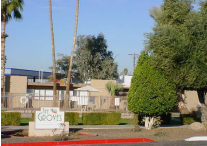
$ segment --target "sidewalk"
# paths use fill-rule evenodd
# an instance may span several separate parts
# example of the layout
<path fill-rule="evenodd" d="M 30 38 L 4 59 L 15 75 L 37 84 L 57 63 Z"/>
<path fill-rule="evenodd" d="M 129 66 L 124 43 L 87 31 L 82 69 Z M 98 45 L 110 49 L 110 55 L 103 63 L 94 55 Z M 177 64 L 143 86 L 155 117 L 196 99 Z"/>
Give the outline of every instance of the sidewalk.
<path fill-rule="evenodd" d="M 69 128 L 72 129 L 129 129 L 133 128 L 133 125 L 69 125 Z M 12 129 L 13 130 L 23 129 L 27 129 L 30 127 L 28 126 L 1 126 L 2 131 L 4 129 L 8 129 L 8 130 Z M 158 128 L 186 128 L 190 126 L 188 125 L 162 125 L 162 126 Z M 144 126 L 139 126 L 142 128 L 144 128 Z"/>

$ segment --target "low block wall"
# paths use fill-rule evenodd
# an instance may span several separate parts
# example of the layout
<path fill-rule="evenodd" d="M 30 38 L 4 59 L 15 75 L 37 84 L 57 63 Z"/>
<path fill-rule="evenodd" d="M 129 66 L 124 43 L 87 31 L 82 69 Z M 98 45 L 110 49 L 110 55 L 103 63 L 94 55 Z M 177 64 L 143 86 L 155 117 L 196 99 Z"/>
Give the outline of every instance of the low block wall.
<path fill-rule="evenodd" d="M 57 130 L 51 129 L 35 129 L 35 122 L 29 122 L 29 136 L 53 136 L 57 134 L 61 134 L 63 130 L 64 129 L 55 129 Z M 65 132 L 69 132 L 69 122 L 65 122 Z"/>

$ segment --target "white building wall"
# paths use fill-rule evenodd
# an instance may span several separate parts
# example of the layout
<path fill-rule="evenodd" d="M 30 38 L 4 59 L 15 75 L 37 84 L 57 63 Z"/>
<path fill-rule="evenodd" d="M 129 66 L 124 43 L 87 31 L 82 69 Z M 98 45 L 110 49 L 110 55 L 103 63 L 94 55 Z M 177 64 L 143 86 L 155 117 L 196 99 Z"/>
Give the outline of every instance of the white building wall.
<path fill-rule="evenodd" d="M 116 80 L 125 87 L 130 87 L 131 83 L 132 76 L 126 75 L 123 75 L 119 76 L 119 79 Z"/>

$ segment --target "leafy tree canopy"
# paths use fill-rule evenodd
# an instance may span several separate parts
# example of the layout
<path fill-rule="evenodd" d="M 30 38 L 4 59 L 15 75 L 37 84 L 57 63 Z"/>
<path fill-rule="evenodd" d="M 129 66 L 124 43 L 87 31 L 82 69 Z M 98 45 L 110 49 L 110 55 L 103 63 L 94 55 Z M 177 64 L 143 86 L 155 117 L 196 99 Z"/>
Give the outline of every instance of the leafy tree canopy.
<path fill-rule="evenodd" d="M 58 59 L 56 61 L 56 65 L 57 77 L 58 79 L 62 79 L 67 78 L 68 70 L 69 68 L 70 56 L 69 56 L 62 54 L 58 53 L 57 55 Z M 80 78 L 78 71 L 76 69 L 76 65 L 75 61 L 73 61 L 72 76 L 72 82 L 78 82 L 80 81 L 79 77 Z M 48 68 L 52 70 L 53 68 L 53 66 L 51 66 Z"/>
<path fill-rule="evenodd" d="M 78 36 L 77 41 L 77 49 L 75 53 L 76 54 L 75 58 L 76 66 L 77 64 L 77 69 L 80 74 L 81 79 L 82 81 L 86 81 L 90 79 L 113 79 L 117 78 L 118 75 L 117 70 L 118 65 L 114 61 L 112 52 L 107 50 L 107 44 L 103 34 L 99 34 L 97 37 L 89 35 L 87 36 L 82 35 Z"/>
<path fill-rule="evenodd" d="M 150 61 L 150 57 L 144 52 L 143 51 L 139 58 L 138 64 L 135 70 L 134 71 L 132 79 L 131 86 L 128 93 L 128 106 L 129 110 L 135 113 L 136 113 L 149 116 L 156 116 L 161 115 L 167 113 L 171 111 L 175 105 L 176 101 L 176 94 L 174 86 L 161 74 L 153 68 Z"/>
<path fill-rule="evenodd" d="M 194 11 L 191 0 L 164 0 L 163 5 L 159 9 L 155 8 L 150 11 L 151 15 L 155 20 L 155 25 L 153 29 L 153 33 L 146 34 L 148 39 L 146 42 L 146 50 L 148 50 L 152 58 L 154 67 L 167 77 L 170 81 L 176 85 L 177 90 L 190 89 L 207 89 L 207 28 L 206 1 L 203 1 L 199 4 L 201 5 L 200 10 Z"/>
<path fill-rule="evenodd" d="M 113 56 L 112 58 L 113 54 L 111 51 L 107 51 L 107 47 L 106 40 L 103 34 L 99 34 L 97 37 L 88 35 L 89 36 L 83 36 L 85 35 L 78 36 L 77 41 L 77 48 L 73 61 L 72 76 L 73 82 L 83 82 L 87 81 L 91 79 L 106 79 L 108 80 L 112 79 L 116 79 L 118 76 L 117 69 L 118 65 L 114 61 Z M 62 78 L 66 78 L 67 76 L 70 59 L 70 56 L 69 56 L 62 54 L 58 54 L 58 58 L 56 62 L 56 67 L 57 72 L 61 77 Z M 52 66 L 48 68 L 52 69 Z"/>

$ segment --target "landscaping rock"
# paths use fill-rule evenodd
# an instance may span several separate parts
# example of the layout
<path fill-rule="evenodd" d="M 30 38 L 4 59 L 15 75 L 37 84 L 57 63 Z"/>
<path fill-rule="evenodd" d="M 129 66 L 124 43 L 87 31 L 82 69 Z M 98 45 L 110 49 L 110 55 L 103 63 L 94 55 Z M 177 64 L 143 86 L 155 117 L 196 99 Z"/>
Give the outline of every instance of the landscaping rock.
<path fill-rule="evenodd" d="M 191 124 L 190 123 L 190 128 L 193 130 L 199 131 L 200 130 L 205 130 L 205 128 L 203 124 L 199 122 L 195 122 Z"/>

